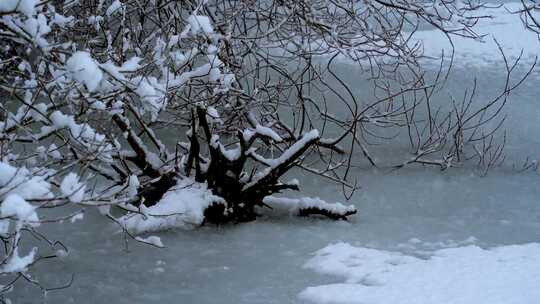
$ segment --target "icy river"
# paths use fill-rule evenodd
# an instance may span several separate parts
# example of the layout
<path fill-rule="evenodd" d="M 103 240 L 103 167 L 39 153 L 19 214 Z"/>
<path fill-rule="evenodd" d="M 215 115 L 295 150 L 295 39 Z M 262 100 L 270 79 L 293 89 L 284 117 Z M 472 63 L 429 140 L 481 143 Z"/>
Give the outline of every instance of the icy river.
<path fill-rule="evenodd" d="M 505 111 L 508 115 L 505 125 L 508 135 L 505 164 L 482 178 L 474 168 L 456 168 L 442 172 L 436 168 L 412 166 L 396 170 L 367 167 L 355 168 L 354 174 L 362 188 L 348 201 L 359 209 L 359 213 L 347 222 L 313 218 L 300 218 L 278 213 L 271 213 L 253 222 L 219 227 L 207 226 L 188 231 L 174 230 L 158 234 L 167 248 L 159 249 L 129 241 L 127 251 L 123 236 L 115 225 L 90 211 L 83 220 L 72 224 L 43 227 L 51 238 L 61 240 L 69 249 L 69 256 L 37 265 L 37 273 L 48 273 L 40 278 L 48 286 L 62 285 L 74 278 L 71 288 L 50 292 L 43 300 L 39 289 L 22 283 L 11 296 L 18 303 L 171 303 L 221 303 L 225 304 L 256 303 L 333 303 L 321 296 L 321 290 L 306 288 L 330 284 L 327 292 L 351 294 L 344 302 L 365 303 L 354 293 L 371 284 L 379 293 L 388 295 L 391 289 L 414 287 L 423 282 L 396 283 L 382 276 L 381 267 L 356 280 L 347 273 L 329 273 L 323 266 L 305 267 L 307 262 L 317 263 L 314 253 L 330 244 L 348 243 L 355 256 L 365 254 L 373 266 L 379 259 L 391 253 L 398 256 L 396 264 L 415 264 L 442 252 L 442 263 L 452 263 L 459 254 L 447 256 L 443 248 L 465 248 L 472 251 L 510 245 L 520 245 L 540 242 L 540 171 L 518 172 L 515 167 L 520 166 L 526 158 L 540 158 L 540 76 L 536 70 L 524 85 L 514 92 Z M 499 53 L 490 50 L 494 43 L 490 36 L 483 42 L 457 42 L 457 63 L 448 82 L 448 92 L 459 95 L 477 78 L 480 98 L 486 98 L 502 85 L 502 62 Z M 480 30 L 494 34 L 509 55 L 517 55 L 525 47 L 523 72 L 532 61 L 531 57 L 540 52 L 540 44 L 535 36 L 524 32 L 516 15 L 510 18 L 498 10 L 498 17 L 481 25 Z M 304 193 L 331 201 L 344 201 L 340 188 L 325 181 L 308 176 L 299 176 Z M 366 303 L 380 304 L 411 303 L 469 303 L 444 299 L 440 298 L 391 302 L 395 298 L 371 297 Z M 537 258 L 528 266 L 538 272 L 518 278 L 526 280 L 515 285 L 540 284 L 540 267 Z M 344 62 L 341 73 L 354 80 L 361 73 Z M 419 276 L 431 274 L 429 268 L 417 266 Z M 428 51 L 435 51 L 440 44 L 431 38 Z M 440 276 L 454 269 L 439 267 Z M 364 252 L 359 248 L 371 248 L 380 254 Z M 395 272 L 397 277 L 410 273 L 403 269 Z M 397 144 L 386 149 L 407 149 Z M 371 273 L 378 273 L 373 282 L 368 279 Z M 524 252 L 540 252 L 529 246 Z M 342 258 L 341 262 L 351 261 L 351 256 Z M 428 31 L 419 36 L 432 37 Z M 500 259 L 494 254 L 494 263 Z"/>

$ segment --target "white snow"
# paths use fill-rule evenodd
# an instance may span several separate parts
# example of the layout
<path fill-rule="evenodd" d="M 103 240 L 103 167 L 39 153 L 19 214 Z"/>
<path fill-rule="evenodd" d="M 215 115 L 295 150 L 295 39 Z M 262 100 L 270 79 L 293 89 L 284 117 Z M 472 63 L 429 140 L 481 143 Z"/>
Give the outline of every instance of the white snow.
<path fill-rule="evenodd" d="M 256 134 L 255 130 L 248 128 L 242 131 L 242 132 L 244 140 L 247 141 L 251 140 L 252 137 Z"/>
<path fill-rule="evenodd" d="M 69 252 L 64 249 L 58 249 L 55 253 L 56 257 L 61 258 L 59 259 L 63 259 L 69 256 Z"/>
<path fill-rule="evenodd" d="M 70 201 L 75 203 L 79 203 L 83 200 L 85 192 L 86 187 L 80 180 L 79 176 L 75 173 L 71 172 L 65 176 L 60 186 L 63 195 L 65 195 Z"/>
<path fill-rule="evenodd" d="M 40 176 L 33 176 L 27 168 L 22 167 L 16 168 L 5 162 L 0 161 L 0 196 L 10 194 L 16 194 L 25 199 L 31 199 L 50 198 L 52 195 L 51 190 L 51 185 Z"/>
<path fill-rule="evenodd" d="M 177 185 L 167 192 L 156 205 L 146 208 L 141 208 L 141 214 L 137 213 L 129 214 L 122 217 L 119 220 L 127 230 L 135 234 L 165 230 L 173 228 L 183 228 L 188 229 L 202 224 L 204 217 L 204 210 L 215 203 L 220 204 L 226 203 L 223 199 L 215 195 L 208 189 L 206 184 L 196 182 L 189 178 L 185 178 L 178 181 Z"/>
<path fill-rule="evenodd" d="M 24 200 L 23 198 L 16 194 L 10 194 L 5 198 L 0 206 L 0 214 L 2 218 L 12 217 L 25 223 L 29 223 L 34 226 L 40 225 L 38 224 L 39 219 L 34 207 Z"/>
<path fill-rule="evenodd" d="M 54 143 L 52 144 L 51 144 L 47 150 L 47 152 L 53 159 L 57 159 L 58 160 L 63 159 L 63 157 L 61 153 L 60 153 L 58 148 Z"/>
<path fill-rule="evenodd" d="M 44 36 L 48 34 L 52 30 L 48 22 L 47 17 L 43 14 L 39 14 L 36 16 L 29 16 L 23 19 L 9 15 L 2 17 L 2 23 L 15 32 L 24 37 L 25 37 L 41 48 L 45 49 L 49 47 L 49 44 Z"/>
<path fill-rule="evenodd" d="M 320 137 L 318 130 L 314 129 L 305 134 L 290 147 L 281 154 L 278 158 L 274 159 L 265 159 L 261 156 L 257 156 L 256 153 L 251 150 L 247 152 L 250 153 L 255 157 L 262 160 L 269 167 L 255 175 L 251 182 L 245 185 L 243 189 L 248 189 L 254 185 L 268 174 L 275 168 L 289 160 L 293 155 L 305 147 L 307 143 Z M 244 131 L 243 136 L 250 138 L 251 133 Z"/>
<path fill-rule="evenodd" d="M 496 247 L 488 250 L 475 246 L 442 249 L 434 252 L 432 257 L 426 260 L 393 252 L 352 246 L 346 243 L 336 243 L 328 246 L 316 252 L 315 256 L 304 266 L 319 273 L 345 278 L 345 282 L 305 288 L 298 297 L 305 301 L 316 303 L 424 304 L 476 304 L 480 303 L 499 304 L 524 304 L 535 303 L 540 297 L 540 244 L 536 243 Z"/>
<path fill-rule="evenodd" d="M 220 115 L 216 108 L 212 106 L 208 106 L 206 109 L 207 114 L 206 117 L 209 123 L 223 123 L 223 122 L 220 117 Z"/>
<path fill-rule="evenodd" d="M 257 125 L 256 128 L 255 132 L 272 139 L 277 142 L 281 142 L 283 139 L 273 130 L 271 128 L 260 125 Z"/>
<path fill-rule="evenodd" d="M 101 28 L 101 24 L 99 23 L 103 22 L 104 19 L 103 16 L 96 16 L 92 15 L 87 18 L 89 24 L 94 25 L 94 29 L 97 31 L 99 31 Z"/>
<path fill-rule="evenodd" d="M 4 0 L 0 1 L 0 12 L 4 13 L 5 12 L 20 12 L 29 16 L 33 14 L 35 11 L 35 6 L 41 1 L 37 0 Z"/>
<path fill-rule="evenodd" d="M 75 19 L 73 16 L 66 17 L 57 13 L 55 13 L 53 18 L 51 21 L 51 22 L 60 27 L 64 27 L 72 24 Z"/>
<path fill-rule="evenodd" d="M 34 105 L 34 107 L 22 106 L 18 108 L 16 113 L 14 114 L 10 112 L 7 113 L 6 121 L 0 121 L 0 130 L 5 130 L 13 127 L 22 122 L 25 118 L 31 117 L 37 121 L 43 121 L 46 116 L 44 116 L 46 112 L 48 107 L 43 103 L 39 103 Z"/>
<path fill-rule="evenodd" d="M 122 66 L 118 69 L 122 72 L 133 72 L 141 68 L 140 61 L 141 63 L 142 58 L 135 56 L 133 56 L 122 64 Z"/>
<path fill-rule="evenodd" d="M 191 31 L 194 36 L 200 32 L 203 32 L 207 34 L 211 34 L 214 30 L 209 18 L 207 16 L 195 15 L 191 15 L 188 19 L 188 21 L 191 27 Z"/>
<path fill-rule="evenodd" d="M 226 73 L 228 74 L 223 74 L 222 77 L 221 81 L 222 83 L 222 92 L 225 92 L 232 88 L 232 84 L 236 81 L 236 79 L 235 75 L 231 73 Z"/>
<path fill-rule="evenodd" d="M 70 218 L 70 222 L 72 223 L 76 223 L 74 222 L 82 220 L 84 219 L 84 213 L 81 212 Z"/>
<path fill-rule="evenodd" d="M 236 144 L 234 148 L 228 149 L 227 149 L 221 144 L 219 144 L 219 148 L 224 157 L 231 161 L 234 161 L 240 158 L 241 154 L 241 148 L 239 144 Z"/>
<path fill-rule="evenodd" d="M 155 77 L 144 77 L 146 78 L 136 77 L 133 82 L 137 83 L 137 87 L 135 91 L 140 97 L 143 102 L 143 108 L 151 114 L 153 122 L 157 117 L 160 111 L 162 111 L 167 105 L 167 99 L 165 95 L 165 89 L 158 81 Z"/>
<path fill-rule="evenodd" d="M 59 111 L 54 111 L 49 117 L 53 124 L 53 126 L 43 126 L 40 133 L 36 136 L 41 136 L 63 128 L 68 128 L 72 137 L 82 144 L 92 152 L 99 152 L 101 158 L 105 161 L 110 161 L 111 157 L 109 153 L 111 152 L 112 146 L 105 142 L 106 138 L 103 134 L 96 132 L 89 124 L 85 123 L 80 124 L 76 122 L 74 117 L 71 115 L 65 114 Z"/>
<path fill-rule="evenodd" d="M 106 13 L 107 16 L 111 16 L 113 14 L 122 10 L 124 5 L 118 0 L 116 0 L 107 8 Z"/>
<path fill-rule="evenodd" d="M 128 179 L 127 188 L 127 195 L 130 197 L 135 197 L 138 193 L 138 189 L 140 185 L 140 183 L 138 177 L 135 175 L 130 175 Z"/>
<path fill-rule="evenodd" d="M 99 84 L 103 77 L 103 73 L 99 67 L 99 66 L 91 56 L 88 52 L 78 51 L 73 54 L 66 62 L 66 67 L 68 71 L 74 79 L 83 84 L 87 87 L 88 91 L 93 92 L 98 88 Z"/>
<path fill-rule="evenodd" d="M 0 273 L 21 272 L 26 271 L 27 267 L 34 262 L 36 253 L 37 253 L 37 248 L 34 247 L 26 256 L 20 257 L 18 251 L 18 247 L 16 247 L 14 251 L 7 261 L 0 267 Z"/>
<path fill-rule="evenodd" d="M 269 204 L 272 208 L 276 207 L 281 208 L 288 209 L 291 214 L 297 214 L 301 209 L 316 208 L 323 210 L 328 210 L 335 214 L 344 215 L 348 212 L 353 212 L 357 209 L 352 205 L 345 205 L 339 202 L 333 203 L 329 203 L 317 197 L 313 198 L 307 197 L 297 198 L 299 199 L 272 196 L 268 196 L 264 198 L 264 203 Z"/>
<path fill-rule="evenodd" d="M 209 81 L 212 82 L 218 82 L 221 78 L 221 71 L 219 68 L 215 67 L 214 67 L 210 70 L 209 75 Z"/>
<path fill-rule="evenodd" d="M 162 248 L 164 246 L 159 236 L 149 236 L 145 238 L 141 237 L 135 237 L 136 240 L 145 243 L 150 244 L 154 246 Z"/>
<path fill-rule="evenodd" d="M 470 177 L 463 179 L 455 176 L 473 174 L 464 170 L 456 173 L 408 175 L 412 170 L 381 174 L 353 166 L 350 177 L 358 177 L 363 188 L 353 199 L 364 215 L 359 221 L 331 223 L 306 221 L 291 225 L 263 217 L 253 224 L 203 230 L 193 234 L 166 234 L 167 238 L 174 239 L 171 250 L 159 252 L 142 250 L 130 256 L 130 264 L 139 268 L 126 267 L 125 258 L 114 248 L 122 246 L 117 237 L 103 231 L 103 219 L 89 214 L 84 234 L 74 232 L 70 227 L 62 230 L 61 240 L 80 249 L 65 266 L 69 272 L 84 275 L 84 281 L 101 283 L 95 288 L 71 288 L 55 294 L 50 302 L 60 302 L 67 297 L 92 302 L 123 300 L 128 301 L 189 302 L 210 303 L 219 298 L 228 303 L 284 303 L 296 301 L 290 298 L 307 285 L 297 286 L 307 277 L 297 264 L 315 246 L 322 247 L 336 239 L 382 247 L 389 243 L 397 249 L 418 248 L 423 234 L 433 238 L 433 250 L 440 248 L 437 244 L 457 235 L 473 233 L 489 244 L 538 241 L 539 223 L 537 176 L 505 175 L 480 181 Z M 346 282 L 307 288 L 301 295 L 301 300 L 321 302 L 409 303 L 413 304 L 534 303 L 538 300 L 538 245 L 534 244 L 501 247 L 489 250 L 459 244 L 462 248 L 440 250 L 426 260 L 396 252 L 336 245 L 319 253 L 307 266 L 322 273 L 343 277 Z M 198 51 L 187 51 L 178 37 L 175 45 L 183 50 L 168 56 L 165 49 L 162 58 L 172 58 L 180 75 L 153 73 L 136 79 L 130 73 L 140 68 L 139 61 L 149 64 L 153 61 L 134 57 L 119 67 L 100 64 L 84 51 L 81 61 L 72 56 L 73 69 L 67 74 L 91 92 L 103 91 L 110 74 L 135 84 L 145 111 L 156 116 L 165 105 L 165 92 L 203 75 L 227 88 L 235 79 L 217 59 L 218 47 L 208 45 L 208 61 L 193 58 Z M 128 229 L 138 232 L 196 225 L 202 223 L 204 208 L 213 202 L 223 203 L 204 186 L 184 179 L 154 207 L 146 208 L 122 218 Z M 490 34 L 482 42 L 455 38 L 457 53 L 456 63 L 460 65 L 500 63 L 501 58 L 492 38 L 496 37 L 507 54 L 514 58 L 525 47 L 525 57 L 530 58 L 540 51 L 536 35 L 525 31 L 517 18 L 501 8 L 484 11 L 494 13 L 495 19 L 480 21 L 478 32 Z M 0 215 L 13 219 L 0 219 L 0 232 L 8 231 L 10 222 L 17 217 L 19 224 L 39 219 L 29 199 L 52 196 L 50 183 L 25 168 L 16 168 L 8 163 L 10 155 L 0 161 Z M 6 26 L 19 28 L 44 46 L 44 37 L 63 40 L 56 33 L 46 36 L 53 24 L 66 24 L 68 20 L 46 12 L 53 2 L 41 1 L 38 13 L 35 7 L 39 0 L 0 0 L 0 12 L 14 10 L 20 12 L 21 21 L 10 21 Z M 46 124 L 50 121 L 40 113 L 51 113 L 52 131 L 64 128 L 95 151 L 106 139 L 81 119 L 68 115 L 72 107 L 68 106 L 37 111 L 23 107 L 15 114 L 8 113 L 2 126 L 16 125 L 29 116 Z M 511 129 L 517 139 L 529 143 L 521 152 L 537 152 L 537 119 L 526 119 L 538 114 L 534 105 L 538 90 L 531 86 L 517 104 L 526 115 L 517 117 Z M 286 199 L 270 197 L 265 202 L 287 208 L 293 212 L 311 206 L 349 210 L 350 206 L 329 204 L 317 198 Z M 423 40 L 427 56 L 439 56 L 442 48 L 448 50 L 445 38 L 434 31 L 420 31 L 414 37 Z M 220 44 L 207 16 L 193 16 L 188 30 L 197 35 L 212 34 L 210 38 L 188 41 Z M 333 200 L 340 194 L 329 183 L 301 175 L 307 187 L 306 192 Z M 34 260 L 35 250 L 22 257 L 15 250 L 0 268 L 2 272 L 22 271 Z M 147 275 L 133 277 L 133 272 L 144 273 L 145 261 L 157 256 L 167 261 L 167 266 L 155 268 L 171 276 L 149 281 Z M 76 175 L 63 180 L 60 191 L 77 202 L 79 180 Z M 127 196 L 135 198 L 139 185 L 137 177 L 133 174 L 123 186 Z M 39 151 L 61 160 L 62 155 L 52 143 L 46 140 Z M 64 79 L 62 65 L 41 64 L 57 79 Z M 45 286 L 57 272 L 58 265 L 46 266 L 42 268 Z M 34 302 L 37 298 L 23 289 L 17 293 L 22 302 Z M 112 15 L 121 1 L 104 1 L 108 16 Z M 101 23 L 120 20 L 104 20 L 102 16 L 88 16 L 98 31 Z M 227 149 L 220 145 L 229 160 L 238 157 L 239 148 Z M 230 265 L 235 281 L 219 273 L 222 265 Z M 482 70 L 482 79 L 494 86 L 501 85 L 487 75 L 491 70 Z M 164 246 L 157 236 L 137 239 L 159 246 Z M 30 73 L 34 67 L 28 62 L 20 62 L 21 74 Z M 62 51 L 52 53 L 64 58 L 64 53 L 81 46 L 66 44 Z M 149 160 L 155 168 L 160 167 L 159 158 L 148 150 Z M 129 278 L 128 283 L 103 281 L 104 277 Z M 96 109 L 107 110 L 105 104 L 90 97 Z M 269 129 L 258 130 L 277 140 L 280 135 Z M 113 100 L 114 111 L 121 111 L 122 100 Z M 97 207 L 104 214 L 111 214 L 109 205 Z M 83 1 L 66 1 L 67 12 L 70 6 Z M 84 217 L 81 212 L 70 219 L 74 221 Z M 246 138 L 255 134 L 253 130 L 245 130 Z M 157 70 L 168 62 L 156 61 Z M 144 57 L 148 55 L 134 49 L 133 53 Z M 127 35 L 140 30 L 136 24 Z M 357 83 L 353 73 L 346 80 Z M 25 95 L 33 97 L 36 91 L 28 90 Z M 519 4 L 506 4 L 510 9 L 518 8 Z M 525 133 L 514 132 L 520 128 L 530 130 Z M 512 157 L 517 147 L 509 145 Z M 28 129 L 39 128 L 40 124 L 34 123 Z M 276 166 L 280 159 L 267 161 Z M 69 146 L 59 145 L 64 152 Z M 329 110 L 339 111 L 339 105 Z M 104 14 L 101 8 L 96 14 Z M 398 243 L 410 239 L 407 244 Z"/>
<path fill-rule="evenodd" d="M 170 79 L 169 86 L 172 87 L 181 87 L 191 80 L 193 78 L 209 75 L 212 65 L 208 63 L 200 66 L 190 71 L 183 72 L 183 73 L 177 76 L 178 75 L 170 75 Z"/>
<path fill-rule="evenodd" d="M 122 64 L 121 66 L 117 66 L 114 62 L 108 61 L 100 65 L 104 70 L 117 80 L 126 81 L 126 77 L 122 73 L 134 72 L 140 68 L 140 64 L 141 58 L 136 56 L 133 56 Z M 140 81 L 140 78 L 135 78 L 135 82 Z"/>

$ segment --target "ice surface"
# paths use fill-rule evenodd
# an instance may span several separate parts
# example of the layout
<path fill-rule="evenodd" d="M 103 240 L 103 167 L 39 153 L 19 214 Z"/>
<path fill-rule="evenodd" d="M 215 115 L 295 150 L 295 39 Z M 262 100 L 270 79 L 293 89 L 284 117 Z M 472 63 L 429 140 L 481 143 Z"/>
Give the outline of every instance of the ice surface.
<path fill-rule="evenodd" d="M 506 3 L 502 6 L 482 10 L 479 15 L 492 16 L 492 18 L 482 18 L 475 27 L 475 32 L 480 35 L 486 35 L 478 40 L 473 40 L 461 37 L 453 37 L 453 42 L 455 50 L 455 64 L 467 66 L 485 66 L 499 62 L 503 59 L 497 44 L 498 42 L 507 57 L 511 59 L 516 59 L 523 50 L 522 58 L 530 62 L 537 56 L 540 48 L 540 42 L 536 34 L 525 30 L 523 25 L 520 21 L 518 15 L 513 15 L 508 12 L 517 12 L 523 8 L 521 3 L 517 2 Z M 444 50 L 444 55 L 449 57 L 451 53 L 451 45 L 446 36 L 438 32 L 426 30 L 419 31 L 414 35 L 415 39 L 422 41 L 426 57 L 439 58 Z M 439 65 L 439 61 L 436 60 L 432 62 Z M 495 3 L 491 6 L 497 6 Z"/>
<path fill-rule="evenodd" d="M 289 217 L 287 213 L 277 213 L 277 209 L 254 222 L 220 227 L 209 225 L 191 231 L 177 230 L 157 234 L 167 248 L 159 249 L 129 241 L 129 252 L 124 251 L 123 238 L 116 225 L 107 222 L 92 212 L 85 213 L 85 219 L 66 226 L 42 225 L 50 238 L 60 240 L 69 247 L 70 255 L 61 261 L 52 261 L 40 264 L 52 274 L 39 277 L 51 286 L 60 286 L 69 280 L 72 273 L 76 276 L 71 289 L 48 293 L 48 300 L 57 303 L 93 303 L 115 298 L 115 303 L 194 303 L 209 304 L 220 298 L 222 303 L 232 304 L 243 303 L 299 303 L 297 295 L 307 287 L 339 282 L 332 276 L 320 275 L 302 267 L 315 251 L 341 240 L 355 246 L 425 257 L 442 248 L 473 245 L 487 247 L 535 242 L 540 240 L 540 214 L 538 173 L 524 174 L 493 172 L 483 179 L 466 170 L 442 173 L 432 169 L 407 169 L 391 173 L 380 170 L 363 170 L 358 176 L 363 189 L 351 201 L 360 211 L 348 222 L 317 219 Z M 296 175 L 301 181 L 302 190 L 306 193 L 319 195 L 329 202 L 340 198 L 339 189 L 324 181 L 312 180 Z M 39 290 L 22 285 L 16 291 L 16 298 L 30 303 L 39 296 Z M 155 271 L 157 260 L 163 261 L 162 271 Z"/>

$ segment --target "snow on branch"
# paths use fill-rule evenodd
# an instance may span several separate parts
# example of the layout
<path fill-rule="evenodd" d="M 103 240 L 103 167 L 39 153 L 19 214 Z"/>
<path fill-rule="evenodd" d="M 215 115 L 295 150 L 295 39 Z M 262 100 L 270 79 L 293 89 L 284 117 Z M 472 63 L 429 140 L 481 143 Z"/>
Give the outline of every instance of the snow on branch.
<path fill-rule="evenodd" d="M 273 208 L 280 208 L 289 210 L 290 213 L 302 216 L 315 215 L 321 215 L 335 219 L 341 219 L 346 220 L 348 215 L 349 216 L 357 213 L 357 209 L 352 205 L 345 205 L 341 203 L 329 203 L 319 198 L 301 197 L 303 198 L 289 198 L 272 196 L 264 197 L 264 203 Z"/>
<path fill-rule="evenodd" d="M 283 152 L 279 158 L 264 161 L 271 166 L 266 169 L 255 177 L 251 182 L 245 185 L 243 191 L 248 191 L 257 187 L 263 184 L 266 184 L 278 179 L 280 177 L 289 169 L 298 158 L 301 155 L 312 145 L 319 139 L 319 132 L 316 130 L 311 130 L 303 136 L 300 140 L 296 141 L 293 145 Z"/>

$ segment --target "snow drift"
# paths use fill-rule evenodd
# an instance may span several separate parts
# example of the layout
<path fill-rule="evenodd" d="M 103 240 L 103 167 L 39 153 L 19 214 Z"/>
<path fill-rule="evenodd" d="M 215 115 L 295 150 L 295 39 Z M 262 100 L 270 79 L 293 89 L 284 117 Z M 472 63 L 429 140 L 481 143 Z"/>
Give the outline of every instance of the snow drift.
<path fill-rule="evenodd" d="M 316 252 L 315 256 L 304 266 L 322 274 L 328 274 L 344 278 L 345 282 L 305 288 L 299 295 L 300 299 L 315 303 L 424 304 L 475 304 L 479 303 L 500 304 L 524 304 L 535 303 L 540 296 L 540 244 L 534 243 L 499 247 L 487 250 L 474 245 L 462 247 L 436 250 L 432 257 L 426 260 L 396 252 L 357 247 L 344 243 L 336 243 L 328 246 Z"/>

